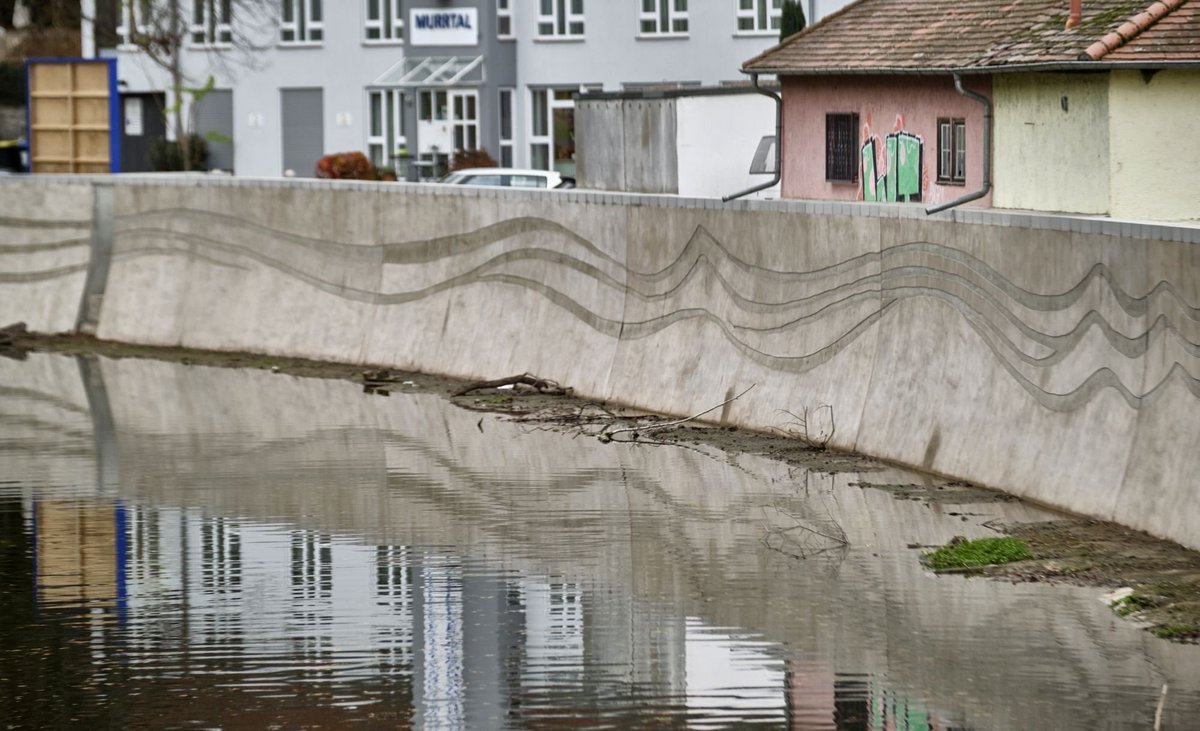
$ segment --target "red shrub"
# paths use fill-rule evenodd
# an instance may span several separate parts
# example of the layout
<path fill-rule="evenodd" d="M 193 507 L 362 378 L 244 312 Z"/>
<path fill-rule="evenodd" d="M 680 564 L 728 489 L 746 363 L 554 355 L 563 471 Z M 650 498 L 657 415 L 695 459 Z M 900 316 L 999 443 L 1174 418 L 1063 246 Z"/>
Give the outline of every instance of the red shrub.
<path fill-rule="evenodd" d="M 453 163 L 449 166 L 449 172 L 466 169 L 490 167 L 497 167 L 497 162 L 489 154 L 486 150 L 480 149 L 473 149 L 469 150 L 455 151 Z"/>
<path fill-rule="evenodd" d="M 378 180 L 378 175 L 374 166 L 362 152 L 342 152 L 323 156 L 317 163 L 315 171 L 316 178 L 358 180 Z"/>

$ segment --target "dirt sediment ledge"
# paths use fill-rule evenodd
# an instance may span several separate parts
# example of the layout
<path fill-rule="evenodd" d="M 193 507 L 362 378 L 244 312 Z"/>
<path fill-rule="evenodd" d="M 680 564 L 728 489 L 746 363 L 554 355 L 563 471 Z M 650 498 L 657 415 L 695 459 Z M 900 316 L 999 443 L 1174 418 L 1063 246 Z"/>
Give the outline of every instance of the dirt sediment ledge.
<path fill-rule="evenodd" d="M 510 388 L 478 387 L 448 378 L 381 368 L 245 353 L 219 352 L 122 344 L 81 335 L 45 335 L 17 329 L 0 341 L 0 355 L 19 358 L 29 351 L 115 358 L 142 358 L 211 367 L 254 368 L 303 377 L 343 379 L 362 384 L 365 391 L 385 396 L 395 389 L 441 394 L 460 407 L 502 415 L 547 428 L 608 436 L 607 440 L 682 446 L 711 446 L 730 453 L 758 454 L 802 468 L 826 472 L 865 472 L 867 478 L 855 485 L 889 492 L 897 499 L 963 504 L 1018 500 L 1010 495 L 932 476 L 920 485 L 872 484 L 868 474 L 884 465 L 877 460 L 813 446 L 785 432 L 771 434 L 703 424 L 696 420 L 677 420 L 572 397 L 569 388 L 534 377 L 517 378 Z M 1090 586 L 1109 591 L 1114 611 L 1166 640 L 1200 643 L 1200 553 L 1112 523 L 1065 515 L 1058 521 L 994 526 L 1000 533 L 1026 541 L 1033 558 L 999 566 L 990 566 L 953 573 L 1016 582 L 1057 582 Z M 924 546 L 913 546 L 913 561 L 920 560 Z M 967 580 L 956 575 L 945 580 Z"/>

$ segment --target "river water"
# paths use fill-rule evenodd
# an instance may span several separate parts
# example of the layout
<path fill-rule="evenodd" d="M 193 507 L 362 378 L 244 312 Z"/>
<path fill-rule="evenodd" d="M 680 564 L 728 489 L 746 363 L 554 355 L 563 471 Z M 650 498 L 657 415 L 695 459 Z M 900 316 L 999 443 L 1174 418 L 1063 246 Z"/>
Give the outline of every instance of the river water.
<path fill-rule="evenodd" d="M 905 500 L 855 483 L 918 483 L 925 478 L 888 469 L 864 475 L 803 472 L 762 457 L 668 447 L 620 445 L 536 429 L 461 409 L 430 393 L 367 395 L 352 383 L 138 360 L 80 359 L 36 353 L 24 361 L 0 360 L 0 722 L 11 728 L 738 728 L 747 726 L 815 730 L 1151 729 L 1164 683 L 1163 729 L 1200 728 L 1200 648 L 1168 644 L 1115 617 L 1091 589 L 931 576 L 909 546 L 991 534 L 984 521 L 1046 519 L 1052 514 L 1017 502 L 930 503 Z"/>

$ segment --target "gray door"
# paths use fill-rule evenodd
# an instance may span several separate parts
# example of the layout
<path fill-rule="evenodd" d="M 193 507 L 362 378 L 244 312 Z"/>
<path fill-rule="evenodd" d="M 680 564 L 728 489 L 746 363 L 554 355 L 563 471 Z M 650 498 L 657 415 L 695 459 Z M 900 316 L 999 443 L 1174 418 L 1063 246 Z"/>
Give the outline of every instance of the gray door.
<path fill-rule="evenodd" d="M 283 170 L 292 170 L 297 177 L 314 177 L 317 160 L 323 155 L 323 89 L 282 89 L 281 94 L 283 158 Z"/>
<path fill-rule="evenodd" d="M 164 94 L 121 94 L 122 128 L 120 162 L 120 171 L 125 172 L 145 172 L 153 170 L 151 162 L 151 150 L 156 143 L 166 139 L 166 130 L 164 114 L 165 98 Z"/>
<path fill-rule="evenodd" d="M 233 98 L 231 90 L 211 90 L 196 103 L 195 118 L 195 131 L 202 137 L 206 138 L 208 145 L 208 153 L 207 168 L 233 172 L 234 168 L 233 129 Z"/>

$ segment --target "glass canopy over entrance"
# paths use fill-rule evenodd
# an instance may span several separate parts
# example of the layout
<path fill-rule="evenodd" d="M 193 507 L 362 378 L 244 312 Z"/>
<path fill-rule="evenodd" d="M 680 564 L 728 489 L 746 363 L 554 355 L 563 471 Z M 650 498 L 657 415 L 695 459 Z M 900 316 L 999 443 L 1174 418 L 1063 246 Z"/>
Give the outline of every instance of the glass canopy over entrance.
<path fill-rule="evenodd" d="M 428 57 L 405 58 L 395 64 L 374 81 L 373 86 L 414 88 L 421 87 L 454 86 L 468 84 L 477 84 L 483 82 L 483 56 L 432 56 Z"/>

